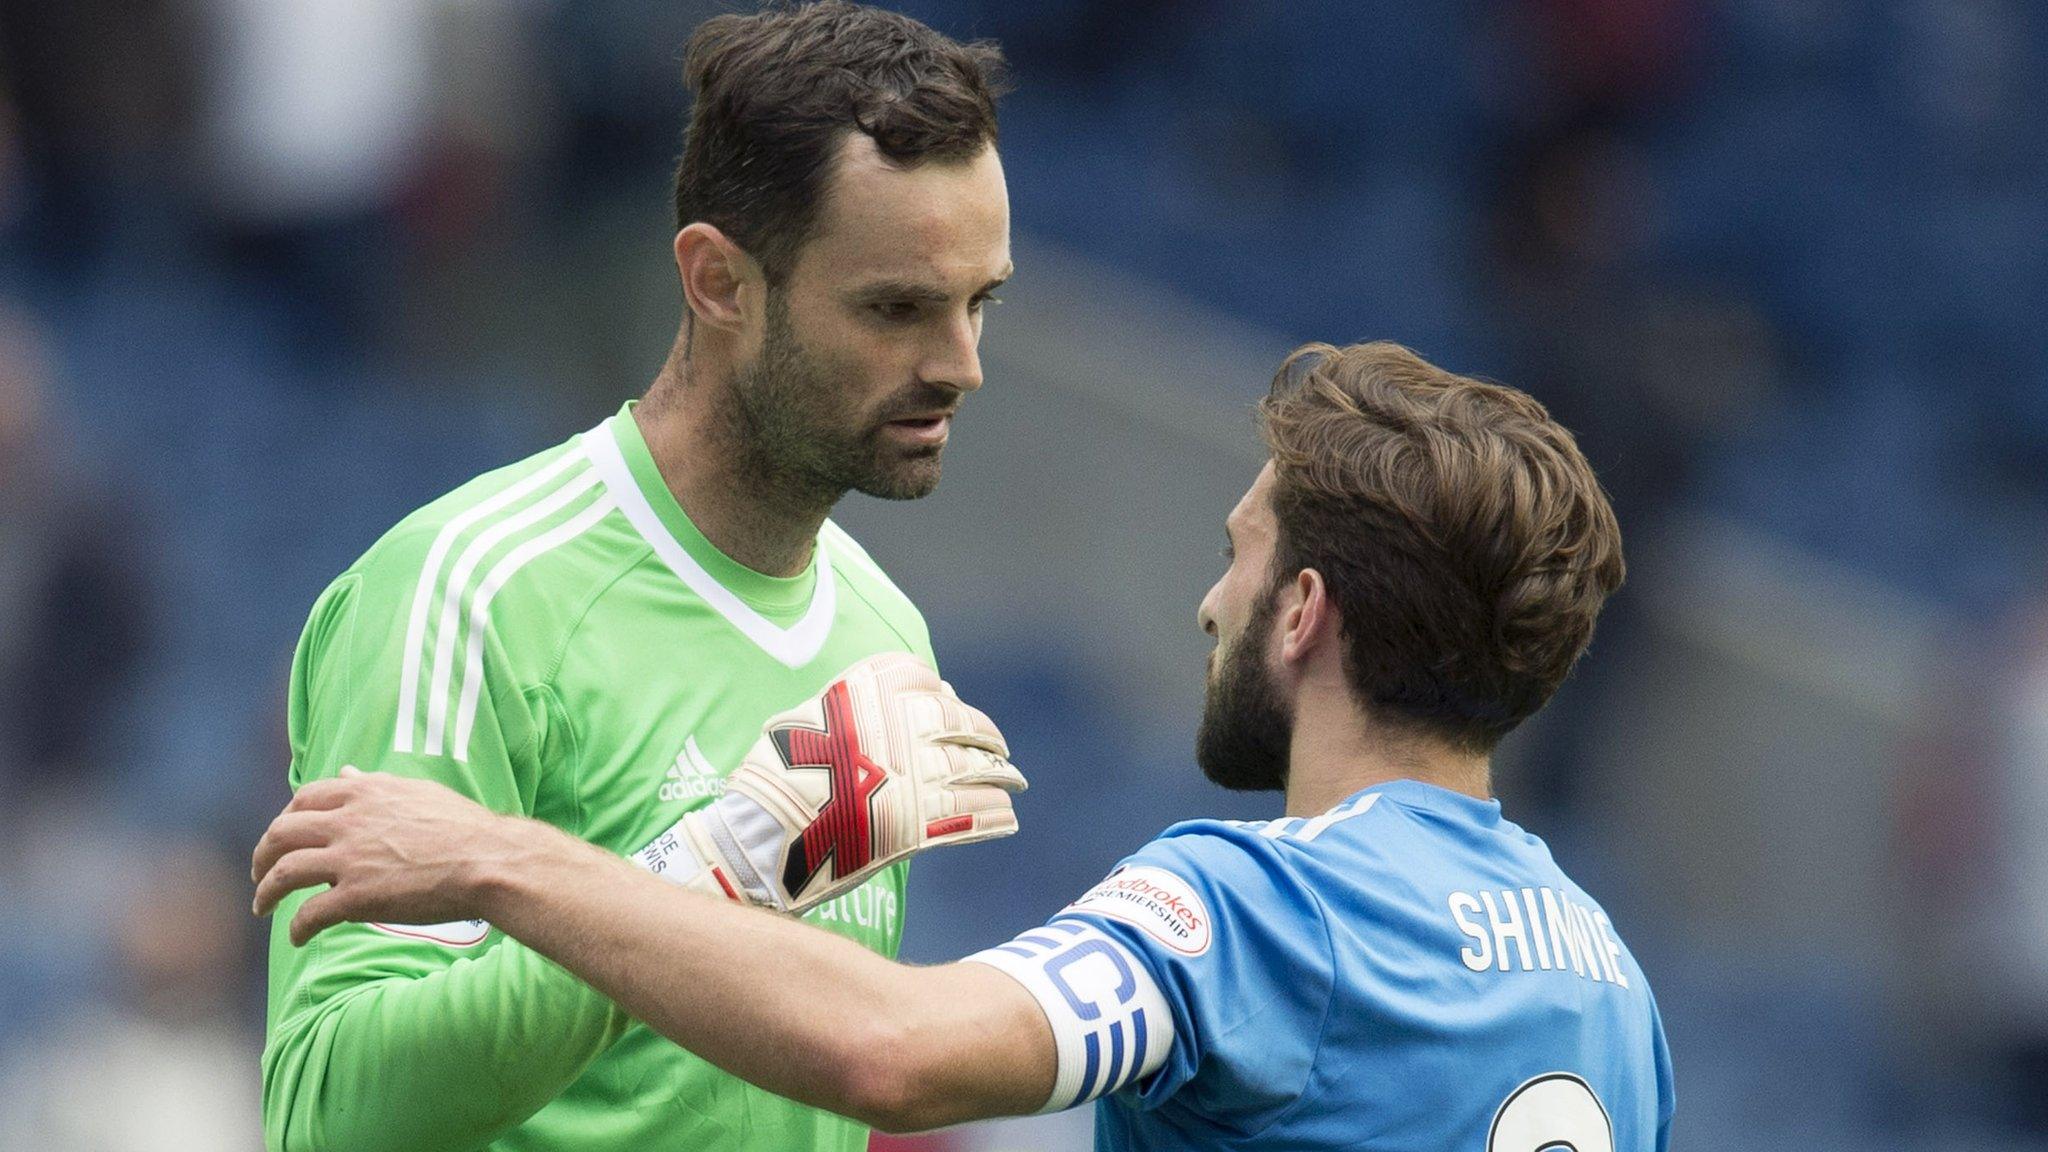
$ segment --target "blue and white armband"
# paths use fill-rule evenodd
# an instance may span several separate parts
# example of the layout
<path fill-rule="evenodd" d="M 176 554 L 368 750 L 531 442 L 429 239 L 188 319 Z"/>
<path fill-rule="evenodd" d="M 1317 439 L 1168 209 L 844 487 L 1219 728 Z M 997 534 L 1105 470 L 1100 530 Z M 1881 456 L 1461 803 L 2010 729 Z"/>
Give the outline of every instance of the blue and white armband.
<path fill-rule="evenodd" d="M 1023 985 L 1040 1005 L 1055 1035 L 1058 1065 L 1053 1092 L 1040 1112 L 1052 1112 L 1075 1107 L 1123 1088 L 1155 1072 L 1164 1064 L 1175 1034 L 1170 1008 L 1146 967 L 1134 952 L 1094 927 L 1076 920 L 1058 920 L 1024 933 L 1010 942 L 964 958 L 999 969 Z"/>

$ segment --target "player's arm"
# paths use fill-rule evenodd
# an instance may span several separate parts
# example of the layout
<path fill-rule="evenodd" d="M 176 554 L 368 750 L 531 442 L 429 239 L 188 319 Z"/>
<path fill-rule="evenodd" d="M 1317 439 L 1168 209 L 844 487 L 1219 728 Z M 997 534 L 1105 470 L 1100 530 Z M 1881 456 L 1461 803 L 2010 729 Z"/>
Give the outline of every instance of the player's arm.
<path fill-rule="evenodd" d="M 962 963 L 923 968 L 898 964 L 798 920 L 685 891 L 645 870 L 537 822 L 497 816 L 423 782 L 367 775 L 315 785 L 275 824 L 257 853 L 259 911 L 290 887 L 322 880 L 335 885 L 299 907 L 289 928 L 294 938 L 308 938 L 343 919 L 392 915 L 433 918 L 478 914 L 593 985 L 636 1017 L 695 1054 L 772 1092 L 895 1132 L 1038 1110 L 1052 1093 L 1057 1065 L 1054 1036 L 1037 1002 L 1018 982 L 986 966 Z"/>
<path fill-rule="evenodd" d="M 588 981 L 668 1038 L 726 1070 L 777 1094 L 846 1115 L 887 1132 L 917 1131 L 988 1117 L 1029 1113 L 1047 1103 L 1055 1073 L 1054 1037 L 1036 1001 L 1017 982 L 985 966 L 959 963 L 920 968 L 889 961 L 841 937 L 768 912 L 692 897 L 576 841 L 551 834 L 535 868 L 491 867 L 479 876 L 480 906 L 503 911 L 508 931 Z"/>
<path fill-rule="evenodd" d="M 305 949 L 292 946 L 279 926 L 271 947 L 269 1026 L 262 1062 L 266 1138 L 272 1150 L 467 1150 L 480 1146 L 557 1096 L 631 1024 L 624 1011 L 532 950 L 475 925 L 465 929 L 394 917 L 390 929 L 351 924 Z M 295 785 L 319 781 L 349 762 L 433 779 L 502 811 L 531 811 L 549 735 L 546 707 L 513 685 L 495 642 L 485 645 L 482 687 L 469 711 L 451 683 L 438 754 L 424 746 L 435 679 L 431 662 L 423 659 L 415 747 L 410 753 L 393 748 L 402 671 L 406 600 L 374 569 L 339 580 L 316 608 L 294 664 L 291 706 Z M 461 758 L 452 749 L 458 731 L 468 739 Z"/>

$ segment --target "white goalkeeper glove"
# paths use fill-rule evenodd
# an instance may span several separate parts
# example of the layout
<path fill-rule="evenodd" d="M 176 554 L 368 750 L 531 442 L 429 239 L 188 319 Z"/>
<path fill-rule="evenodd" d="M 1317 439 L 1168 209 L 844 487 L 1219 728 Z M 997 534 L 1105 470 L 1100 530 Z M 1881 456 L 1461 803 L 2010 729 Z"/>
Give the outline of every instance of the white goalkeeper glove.
<path fill-rule="evenodd" d="M 976 842 L 1012 834 L 1017 826 L 1009 795 L 1028 786 L 1009 760 L 1005 739 L 986 715 L 961 701 L 930 667 L 907 653 L 890 653 L 867 658 L 844 671 L 817 697 L 773 717 L 714 803 L 689 813 L 633 858 L 663 878 L 723 898 L 798 913 L 851 890 L 899 859 L 935 846 Z"/>

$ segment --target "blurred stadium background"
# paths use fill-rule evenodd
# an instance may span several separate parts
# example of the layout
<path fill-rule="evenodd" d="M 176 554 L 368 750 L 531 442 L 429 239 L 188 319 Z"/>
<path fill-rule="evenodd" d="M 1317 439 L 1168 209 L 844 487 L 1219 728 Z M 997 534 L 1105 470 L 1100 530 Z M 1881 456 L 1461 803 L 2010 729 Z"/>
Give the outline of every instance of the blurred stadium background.
<path fill-rule="evenodd" d="M 1172 0 L 911 0 L 902 7 L 954 35 L 1001 38 L 1022 83 L 1002 112 L 1020 272 L 987 326 L 988 387 L 966 407 L 939 495 L 915 507 L 851 500 L 839 515 L 926 609 L 949 678 L 1002 721 L 1036 786 L 1020 804 L 1025 834 L 918 868 L 906 955 L 945 959 L 1037 922 L 1155 830 L 1183 816 L 1272 812 L 1201 782 L 1190 753 L 1205 645 L 1192 612 L 1219 568 L 1220 520 L 1261 459 L 1247 414 L 1279 356 L 1301 340 L 1397 339 L 1450 367 L 1526 387 L 1576 429 L 1618 502 L 1633 569 L 1578 677 L 1500 757 L 1503 799 L 1612 910 L 1656 982 L 1680 1073 L 1677 1149 L 2048 1148 L 2048 150 L 2048 10 L 2023 0 L 1479 0 L 1450 4 Z M 711 4 L 671 0 L 0 0 L 0 1149 L 256 1149 L 262 927 L 246 917 L 245 853 L 284 793 L 281 707 L 289 650 L 316 592 L 397 517 L 462 480 L 590 426 L 650 380 L 677 322 L 666 200 L 682 115 L 677 49 Z M 1082 1149 L 1085 1115 L 956 1131 L 891 1148 Z"/>

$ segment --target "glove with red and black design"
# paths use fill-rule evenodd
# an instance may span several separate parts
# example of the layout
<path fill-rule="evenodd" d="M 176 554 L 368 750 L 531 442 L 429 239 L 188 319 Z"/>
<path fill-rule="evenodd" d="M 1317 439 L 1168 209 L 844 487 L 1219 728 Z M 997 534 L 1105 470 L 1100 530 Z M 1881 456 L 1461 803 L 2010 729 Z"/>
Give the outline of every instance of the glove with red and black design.
<path fill-rule="evenodd" d="M 932 847 L 993 839 L 1017 830 L 1010 797 L 1028 784 L 1011 763 L 1003 736 L 986 715 L 961 701 L 930 667 L 907 653 L 890 653 L 863 659 L 835 678 L 820 695 L 772 718 L 716 802 L 688 814 L 633 858 L 643 866 L 677 883 L 728 899 L 799 913 L 853 889 L 887 865 Z"/>

